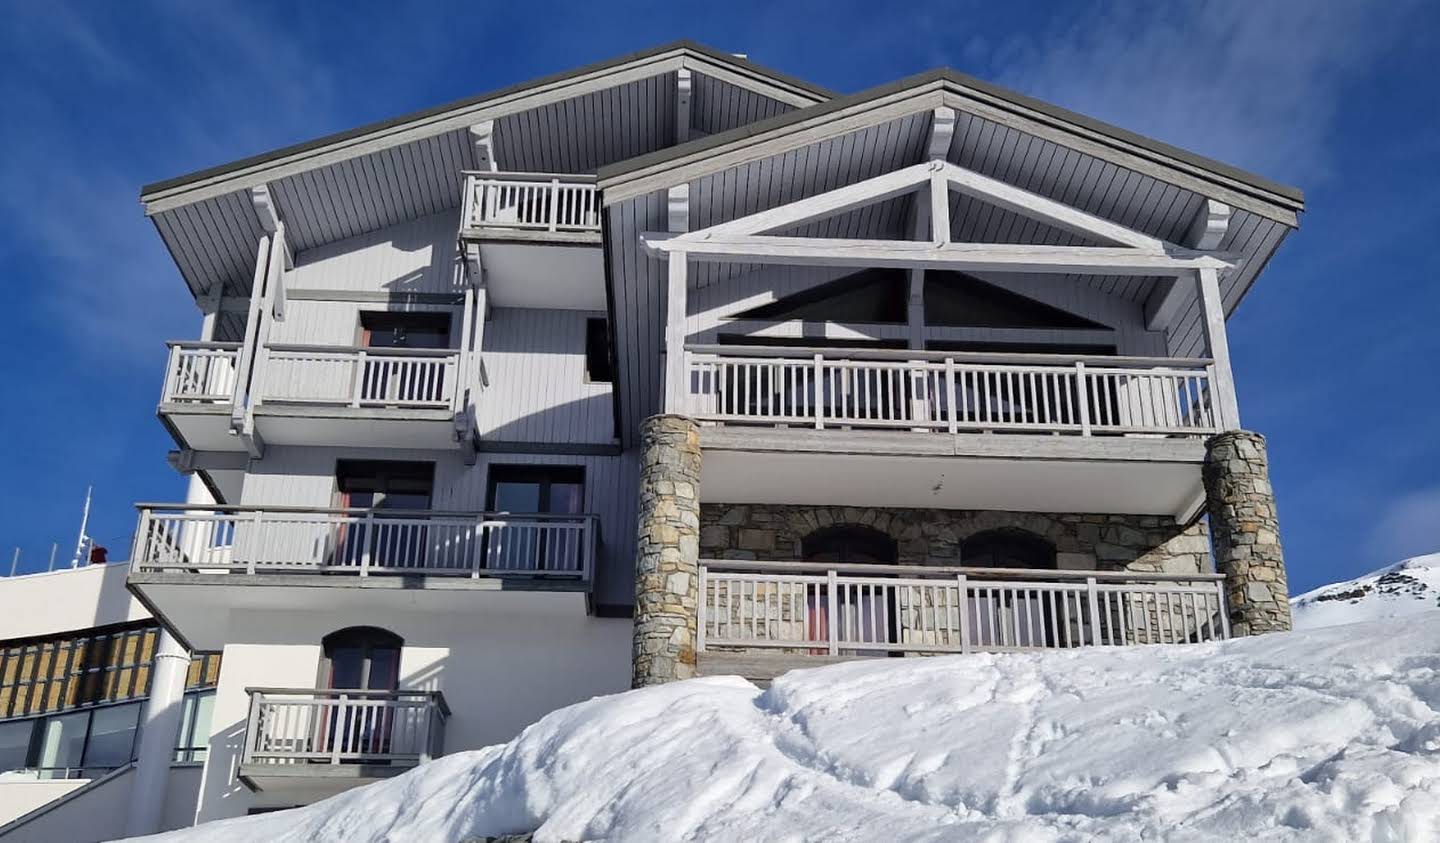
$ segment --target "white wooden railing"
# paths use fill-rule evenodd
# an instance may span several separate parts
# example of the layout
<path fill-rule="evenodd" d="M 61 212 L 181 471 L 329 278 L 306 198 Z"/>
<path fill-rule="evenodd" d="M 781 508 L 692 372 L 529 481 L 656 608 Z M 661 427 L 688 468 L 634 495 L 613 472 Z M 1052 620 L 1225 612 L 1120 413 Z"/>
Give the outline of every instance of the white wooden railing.
<path fill-rule="evenodd" d="M 265 347 L 258 365 L 259 402 L 324 404 L 354 407 L 388 407 L 422 409 L 442 409 L 455 407 L 460 351 L 456 349 L 423 349 L 269 344 Z"/>
<path fill-rule="evenodd" d="M 488 173 L 466 172 L 462 228 L 501 228 L 552 231 L 600 231 L 600 203 L 594 177 L 588 175 L 516 173 Z"/>
<path fill-rule="evenodd" d="M 188 341 L 172 341 L 167 343 L 169 349 L 165 380 L 162 395 L 162 403 L 227 404 L 233 400 L 238 370 L 240 343 L 228 343 Z"/>
<path fill-rule="evenodd" d="M 876 565 L 838 565 L 826 563 L 706 561 L 700 567 L 699 648 L 781 649 L 827 655 L 1059 649 L 1083 646 L 1204 642 L 1229 638 L 1222 577 L 1216 575 Z"/>
<path fill-rule="evenodd" d="M 247 688 L 251 700 L 241 764 L 385 763 L 415 765 L 443 755 L 444 723 L 450 712 L 442 693 L 435 691 L 397 691 Z"/>
<path fill-rule="evenodd" d="M 1035 431 L 1081 435 L 1100 433 L 1202 435 L 1218 431 L 1218 417 L 1212 396 L 1212 361 L 1199 359 L 875 351 L 708 346 L 686 349 L 687 393 L 681 411 L 703 420 L 728 424 L 791 425 L 935 430 L 944 431 Z"/>
<path fill-rule="evenodd" d="M 294 573 L 347 573 L 357 575 L 415 574 L 484 577 L 527 576 L 591 582 L 598 539 L 598 519 L 592 515 L 562 515 L 383 510 L 140 504 L 139 524 L 131 557 L 132 573 L 223 573 L 259 575 Z"/>

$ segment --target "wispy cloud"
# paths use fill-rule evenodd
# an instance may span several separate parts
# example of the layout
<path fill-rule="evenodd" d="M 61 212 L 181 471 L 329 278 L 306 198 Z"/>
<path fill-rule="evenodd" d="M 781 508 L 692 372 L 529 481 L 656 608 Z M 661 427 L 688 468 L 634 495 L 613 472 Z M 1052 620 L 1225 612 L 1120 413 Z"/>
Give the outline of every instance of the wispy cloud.
<path fill-rule="evenodd" d="M 1384 4 L 1301 0 L 1268 0 L 1264 2 L 1148 3 L 1108 3 L 1069 7 L 1070 14 L 1055 17 L 1030 32 L 985 45 L 963 40 L 964 59 L 972 63 L 983 56 L 984 67 L 976 72 L 1023 92 L 1276 178 L 1314 185 L 1332 175 L 1329 138 L 1349 84 L 1360 74 L 1372 72 L 1383 53 L 1407 34 L 1406 25 L 1421 4 L 1415 0 L 1398 0 Z"/>
<path fill-rule="evenodd" d="M 1440 486 L 1403 495 L 1390 502 L 1376 524 L 1372 541 L 1373 552 L 1381 559 L 1396 561 L 1423 554 L 1440 552 Z"/>

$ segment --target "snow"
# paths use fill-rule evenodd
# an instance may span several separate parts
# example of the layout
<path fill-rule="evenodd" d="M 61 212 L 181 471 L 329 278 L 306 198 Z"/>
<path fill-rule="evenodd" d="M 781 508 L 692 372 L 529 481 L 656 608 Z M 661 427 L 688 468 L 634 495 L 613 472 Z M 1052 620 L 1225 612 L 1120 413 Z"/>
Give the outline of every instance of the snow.
<path fill-rule="evenodd" d="M 1412 558 L 1349 581 L 1333 584 L 1291 598 L 1295 628 L 1308 629 L 1397 617 L 1404 617 L 1440 610 L 1440 553 Z"/>
<path fill-rule="evenodd" d="M 507 745 L 448 756 L 407 774 L 298 809 L 219 822 L 152 838 L 167 841 L 450 841 L 533 830 L 537 841 L 584 840 L 1236 840 L 1438 840 L 1440 827 L 1440 612 L 1425 616 L 1200 645 L 1092 649 L 1050 653 L 869 660 L 789 673 L 764 691 L 736 677 L 705 678 L 599 698 L 551 713 Z"/>

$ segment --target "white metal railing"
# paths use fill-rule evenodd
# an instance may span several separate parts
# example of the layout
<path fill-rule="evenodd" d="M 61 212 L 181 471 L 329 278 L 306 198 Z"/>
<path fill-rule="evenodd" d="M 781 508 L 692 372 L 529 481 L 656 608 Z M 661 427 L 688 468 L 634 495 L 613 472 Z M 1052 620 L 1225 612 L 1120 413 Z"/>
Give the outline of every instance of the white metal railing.
<path fill-rule="evenodd" d="M 1204 642 L 1230 638 L 1222 577 L 1217 575 L 873 565 L 838 565 L 823 563 L 705 561 L 700 567 L 699 648 L 774 648 L 818 654 L 957 653 L 972 651 L 1062 649 L 1082 646 Z"/>
<path fill-rule="evenodd" d="M 465 177 L 463 228 L 507 228 L 552 231 L 600 231 L 600 200 L 594 177 L 590 175 L 514 173 L 485 173 L 467 172 Z"/>
<path fill-rule="evenodd" d="M 162 395 L 162 403 L 227 404 L 233 400 L 237 377 L 240 351 L 240 343 L 174 341 L 167 343 L 169 349 L 165 380 Z"/>
<path fill-rule="evenodd" d="M 256 575 L 323 572 L 360 575 L 415 574 L 485 577 L 527 575 L 590 582 L 598 543 L 598 519 L 590 514 L 569 515 L 380 510 L 139 504 L 139 524 L 131 557 L 132 573 L 227 573 Z"/>
<path fill-rule="evenodd" d="M 245 765 L 265 764 L 362 763 L 419 764 L 443 754 L 444 723 L 450 709 L 439 691 L 401 691 L 247 688 L 251 700 L 241 763 Z"/>
<path fill-rule="evenodd" d="M 906 351 L 801 350 L 778 348 L 700 347 L 687 349 L 685 411 L 703 420 L 732 424 L 831 426 L 962 431 L 1035 431 L 1089 435 L 1093 433 L 1208 434 L 1220 429 L 1211 389 L 1213 363 L 1206 359 L 971 354 Z"/>
<path fill-rule="evenodd" d="M 258 368 L 259 402 L 324 404 L 354 407 L 390 407 L 424 409 L 454 408 L 460 353 L 459 349 L 428 349 L 313 346 L 271 344 L 265 347 Z"/>

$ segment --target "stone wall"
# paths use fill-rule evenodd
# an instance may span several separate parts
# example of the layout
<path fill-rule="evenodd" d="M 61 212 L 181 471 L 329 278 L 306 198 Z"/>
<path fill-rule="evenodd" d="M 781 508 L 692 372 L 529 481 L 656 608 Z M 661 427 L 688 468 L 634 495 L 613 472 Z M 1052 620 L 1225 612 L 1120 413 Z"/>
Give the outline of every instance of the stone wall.
<path fill-rule="evenodd" d="M 807 534 L 824 527 L 840 525 L 871 527 L 896 540 L 899 564 L 960 565 L 959 546 L 966 538 L 984 531 L 1003 528 L 1021 529 L 1045 538 L 1056 546 L 1058 568 L 1074 570 L 1125 570 L 1176 573 L 1205 573 L 1211 570 L 1209 540 L 1203 522 L 1184 528 L 1165 516 L 1050 514 L 990 511 L 705 503 L 700 508 L 700 557 L 722 559 L 797 560 L 802 557 L 801 541 Z"/>
<path fill-rule="evenodd" d="M 695 675 L 698 577 L 699 488 L 701 457 L 698 427 L 694 421 L 683 416 L 661 415 L 649 418 L 643 425 L 636 566 L 636 592 L 632 669 L 633 688 L 690 678 Z"/>
<path fill-rule="evenodd" d="M 1203 473 L 1207 494 L 1207 505 L 1214 532 L 1217 569 L 1226 576 L 1226 589 L 1232 630 L 1236 636 L 1290 630 L 1292 623 L 1287 581 L 1273 492 L 1269 481 L 1265 437 L 1249 431 L 1232 431 L 1215 436 L 1209 441 Z"/>

